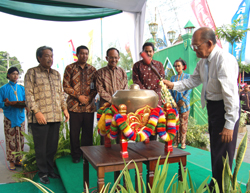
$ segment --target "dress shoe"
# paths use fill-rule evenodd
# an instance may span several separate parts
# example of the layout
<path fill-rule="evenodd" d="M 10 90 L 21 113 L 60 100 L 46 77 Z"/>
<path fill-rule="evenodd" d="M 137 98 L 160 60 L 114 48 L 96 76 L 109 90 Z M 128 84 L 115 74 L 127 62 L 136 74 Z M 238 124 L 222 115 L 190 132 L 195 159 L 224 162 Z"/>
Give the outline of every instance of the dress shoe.
<path fill-rule="evenodd" d="M 40 177 L 40 182 L 44 184 L 49 184 L 50 182 L 50 181 L 47 175 L 43 175 L 45 176 Z"/>
<path fill-rule="evenodd" d="M 61 177 L 57 174 L 53 172 L 54 173 L 49 173 L 49 177 L 54 178 L 59 178 Z"/>
<path fill-rule="evenodd" d="M 79 163 L 80 162 L 80 158 L 73 158 L 73 163 Z"/>

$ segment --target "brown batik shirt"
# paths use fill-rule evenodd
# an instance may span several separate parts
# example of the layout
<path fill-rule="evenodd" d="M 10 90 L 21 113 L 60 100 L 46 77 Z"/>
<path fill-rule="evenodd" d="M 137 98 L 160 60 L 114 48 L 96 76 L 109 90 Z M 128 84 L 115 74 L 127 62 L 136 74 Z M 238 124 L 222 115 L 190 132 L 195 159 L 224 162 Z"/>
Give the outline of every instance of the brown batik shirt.
<path fill-rule="evenodd" d="M 115 67 L 113 71 L 109 66 L 107 66 L 102 68 L 97 71 L 96 80 L 96 84 L 97 90 L 100 96 L 100 108 L 105 102 L 109 102 L 111 104 L 112 95 L 118 90 L 123 90 L 128 88 L 128 84 L 126 72 L 121 68 L 119 67 Z"/>
<path fill-rule="evenodd" d="M 39 66 L 29 69 L 25 75 L 25 79 L 24 82 L 25 86 L 26 104 L 29 110 L 28 119 L 28 123 L 38 123 L 34 115 L 38 112 L 41 112 L 44 116 L 47 122 L 62 122 L 62 111 L 66 109 L 66 103 L 63 96 L 61 80 L 60 73 L 53 69 L 49 69 L 49 71 L 39 64 Z"/>
<path fill-rule="evenodd" d="M 63 85 L 64 91 L 68 94 L 67 103 L 69 112 L 70 111 L 79 113 L 86 112 L 91 113 L 95 111 L 95 102 L 94 100 L 97 93 L 95 85 L 95 77 L 96 69 L 92 66 L 88 64 L 86 64 L 82 67 L 78 62 L 76 62 L 67 66 L 64 73 Z M 79 100 L 78 99 L 80 95 L 84 95 L 88 97 L 89 97 L 89 102 L 85 105 L 86 104 L 81 104 Z"/>
<path fill-rule="evenodd" d="M 154 90 L 158 95 L 159 96 L 159 100 L 158 104 L 161 105 L 162 105 L 161 96 L 161 87 L 158 83 L 159 78 L 158 77 L 152 70 L 151 67 L 144 63 L 142 59 L 141 61 L 136 62 L 133 67 L 133 82 L 134 84 L 138 84 L 142 90 L 143 89 Z M 163 79 L 165 76 L 164 68 L 161 62 L 154 60 L 152 60 L 153 65 L 159 73 Z"/>

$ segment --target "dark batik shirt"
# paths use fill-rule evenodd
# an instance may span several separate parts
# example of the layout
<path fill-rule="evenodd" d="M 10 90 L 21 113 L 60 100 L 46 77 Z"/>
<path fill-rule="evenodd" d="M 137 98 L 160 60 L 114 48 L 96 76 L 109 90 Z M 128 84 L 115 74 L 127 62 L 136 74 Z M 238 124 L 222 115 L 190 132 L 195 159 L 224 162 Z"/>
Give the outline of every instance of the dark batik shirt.
<path fill-rule="evenodd" d="M 85 64 L 82 68 L 78 62 L 76 62 L 67 66 L 64 73 L 63 86 L 64 91 L 68 94 L 67 102 L 68 108 L 69 111 L 76 112 L 80 113 L 85 112 L 91 113 L 95 111 L 95 105 L 94 101 L 97 91 L 96 92 L 95 81 L 95 77 L 96 69 L 92 66 L 88 64 Z M 89 101 L 87 105 L 82 105 L 78 99 L 79 95 L 84 95 L 89 97 Z"/>
<path fill-rule="evenodd" d="M 162 105 L 161 96 L 161 87 L 158 83 L 159 78 L 158 77 L 152 70 L 151 67 L 144 63 L 143 60 L 141 60 L 134 64 L 133 69 L 133 82 L 134 84 L 138 84 L 142 90 L 143 89 L 154 90 L 158 95 L 159 96 L 159 100 L 158 104 L 161 105 Z M 154 60 L 152 60 L 153 65 L 158 71 L 162 78 L 165 78 L 165 74 L 163 66 L 161 62 Z"/>
<path fill-rule="evenodd" d="M 111 104 L 112 95 L 118 90 L 123 90 L 128 88 L 128 84 L 126 72 L 122 68 L 118 67 L 117 67 L 113 70 L 108 66 L 102 68 L 97 71 L 96 80 L 96 84 L 97 90 L 100 96 L 100 106 L 102 106 L 105 102 L 109 102 Z"/>

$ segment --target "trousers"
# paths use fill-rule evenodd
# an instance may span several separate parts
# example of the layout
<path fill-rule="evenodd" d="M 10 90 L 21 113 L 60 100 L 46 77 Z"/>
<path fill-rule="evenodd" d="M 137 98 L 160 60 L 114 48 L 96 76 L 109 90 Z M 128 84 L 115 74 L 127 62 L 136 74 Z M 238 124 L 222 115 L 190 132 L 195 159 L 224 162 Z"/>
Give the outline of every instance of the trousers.
<path fill-rule="evenodd" d="M 81 146 L 92 146 L 93 144 L 93 127 L 94 117 L 94 113 L 88 113 L 86 112 L 78 113 L 70 111 L 69 110 L 70 118 L 69 122 L 70 124 L 70 137 L 71 151 L 71 155 L 73 159 L 77 159 L 81 157 L 82 153 L 81 149 L 80 148 L 80 138 L 79 140 L 80 133 L 81 131 Z"/>
<path fill-rule="evenodd" d="M 229 143 L 222 143 L 221 139 L 221 135 L 218 134 L 223 130 L 225 122 L 225 115 L 224 104 L 223 100 L 217 101 L 209 101 L 208 99 L 207 103 L 208 119 L 209 126 L 210 144 L 211 154 L 212 176 L 217 180 L 221 193 L 222 191 L 222 180 L 223 162 L 222 157 L 226 158 L 226 154 L 228 153 L 229 159 L 230 168 L 232 168 L 232 165 L 235 152 L 237 137 L 238 130 L 239 124 L 239 119 L 235 124 L 233 135 L 233 140 Z"/>
<path fill-rule="evenodd" d="M 60 122 L 50 122 L 45 125 L 41 125 L 37 123 L 32 123 L 30 124 L 33 136 L 37 166 L 39 170 L 38 172 L 38 176 L 41 177 L 49 173 L 53 173 L 54 171 L 54 167 L 53 169 L 54 163 L 54 157 L 56 153 L 58 145 L 59 135 Z"/>

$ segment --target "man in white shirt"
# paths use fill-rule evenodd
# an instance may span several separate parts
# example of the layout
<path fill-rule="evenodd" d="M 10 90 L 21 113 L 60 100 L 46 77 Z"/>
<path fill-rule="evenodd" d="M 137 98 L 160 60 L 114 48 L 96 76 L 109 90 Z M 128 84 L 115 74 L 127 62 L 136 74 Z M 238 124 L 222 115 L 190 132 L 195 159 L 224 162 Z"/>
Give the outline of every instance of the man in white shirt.
<path fill-rule="evenodd" d="M 193 74 L 187 79 L 176 82 L 171 82 L 164 79 L 164 83 L 171 89 L 181 92 L 196 87 L 203 83 L 202 93 L 201 95 L 202 109 L 207 104 L 210 140 L 212 171 L 213 176 L 217 181 L 222 193 L 222 173 L 223 167 L 222 156 L 225 157 L 228 151 L 230 167 L 232 167 L 232 164 L 235 151 L 239 121 L 239 100 L 237 84 L 238 70 L 238 64 L 234 56 L 233 56 L 216 45 L 216 37 L 214 31 L 207 27 L 202 27 L 193 33 L 191 48 L 196 52 L 197 57 L 202 59 L 197 64 Z M 213 181 L 209 183 L 210 188 L 214 186 Z"/>

